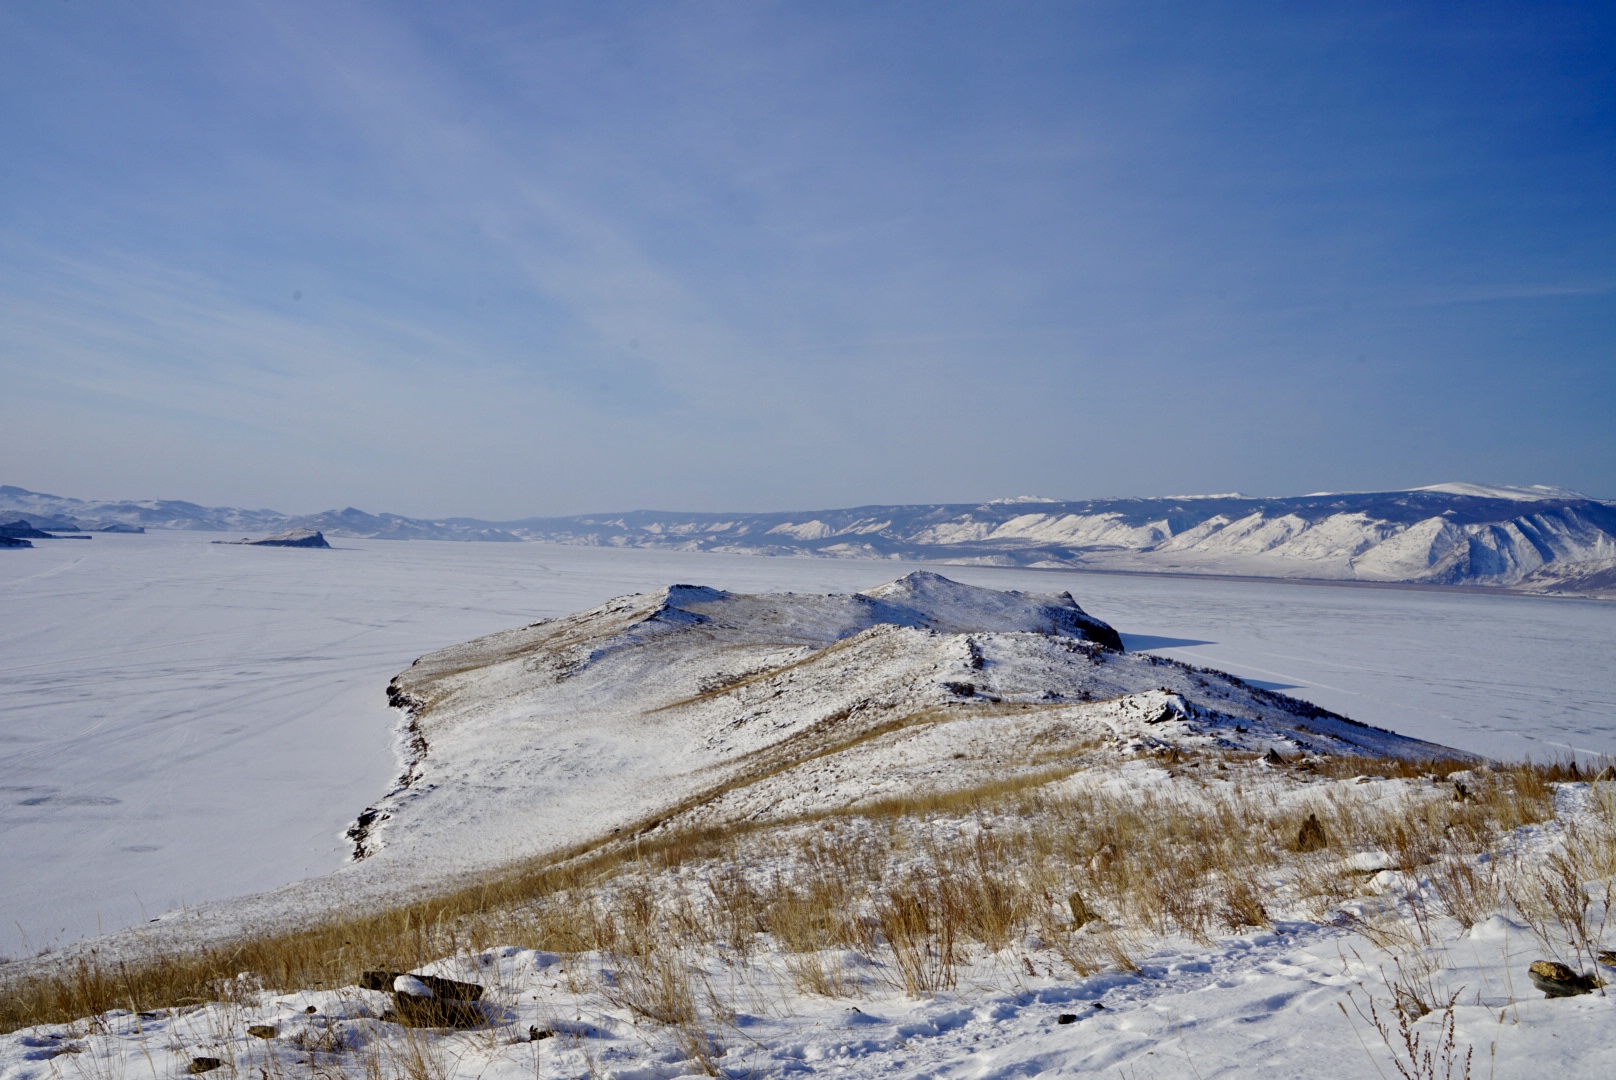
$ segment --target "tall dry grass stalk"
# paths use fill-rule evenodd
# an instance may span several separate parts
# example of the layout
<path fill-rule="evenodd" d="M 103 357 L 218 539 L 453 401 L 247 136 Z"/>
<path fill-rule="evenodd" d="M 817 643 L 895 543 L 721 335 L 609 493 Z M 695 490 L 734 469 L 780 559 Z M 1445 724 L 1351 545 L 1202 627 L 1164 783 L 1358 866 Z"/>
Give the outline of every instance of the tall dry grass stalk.
<path fill-rule="evenodd" d="M 1570 924 L 1574 948 L 1585 951 L 1598 934 L 1572 887 L 1611 873 L 1616 851 L 1602 832 L 1567 845 L 1567 869 L 1526 881 L 1474 861 L 1514 827 L 1550 818 L 1559 766 L 1517 766 L 1476 772 L 1458 795 L 1453 763 L 1331 759 L 1288 765 L 1281 786 L 1253 755 L 1179 753 L 1167 765 L 1171 781 L 1121 790 L 1105 783 L 1115 770 L 1080 771 L 1070 762 L 961 790 L 924 793 L 786 821 L 662 829 L 631 844 L 576 851 L 546 864 L 530 864 L 427 901 L 334 918 L 320 925 L 132 963 L 101 962 L 91 953 L 51 971 L 5 982 L 0 994 L 0 1030 L 94 1015 L 111 1008 L 151 1009 L 220 999 L 240 990 L 237 973 L 250 970 L 263 987 L 283 989 L 349 986 L 365 968 L 412 969 L 437 958 L 503 945 L 610 957 L 616 983 L 601 992 L 637 1016 L 679 1032 L 693 1061 L 713 1064 L 715 1009 L 703 1006 L 692 950 L 718 950 L 732 961 L 747 959 L 764 941 L 787 953 L 790 976 L 803 991 L 833 995 L 860 994 L 871 972 L 916 995 L 951 988 L 964 962 L 998 956 L 1019 972 L 1031 941 L 1080 974 L 1131 966 L 1144 937 L 1177 934 L 1198 940 L 1268 922 L 1274 902 L 1324 916 L 1365 889 L 1364 877 L 1344 868 L 1344 855 L 1387 851 L 1401 870 L 1430 874 L 1442 913 L 1473 924 L 1507 901 L 1531 913 L 1536 925 Z M 1365 775 L 1408 780 L 1404 795 L 1346 780 Z M 1067 897 L 1078 892 L 1096 919 L 1076 926 Z M 1323 833 L 1298 851 L 1299 831 L 1311 815 Z M 411 1060 L 395 1068 L 424 1079 L 436 1063 Z"/>

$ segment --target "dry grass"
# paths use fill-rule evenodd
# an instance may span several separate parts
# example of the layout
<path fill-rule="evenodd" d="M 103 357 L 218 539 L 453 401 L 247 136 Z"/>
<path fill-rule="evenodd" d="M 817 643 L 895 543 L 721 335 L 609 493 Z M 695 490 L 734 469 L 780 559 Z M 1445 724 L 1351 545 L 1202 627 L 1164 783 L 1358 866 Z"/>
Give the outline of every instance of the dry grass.
<path fill-rule="evenodd" d="M 437 958 L 504 944 L 609 957 L 614 980 L 600 992 L 636 1017 L 671 1030 L 693 1063 L 713 1069 L 720 1016 L 690 951 L 711 948 L 743 961 L 766 939 L 788 953 L 789 976 L 801 991 L 833 996 L 857 995 L 869 978 L 883 978 L 913 995 L 951 988 L 969 959 L 1001 957 L 1008 970 L 1021 971 L 1030 940 L 1079 974 L 1130 966 L 1143 938 L 1167 934 L 1197 939 L 1267 923 L 1277 901 L 1321 918 L 1365 889 L 1364 876 L 1342 869 L 1344 855 L 1388 851 L 1399 868 L 1428 874 L 1441 912 L 1469 926 L 1508 905 L 1569 952 L 1584 956 L 1600 939 L 1588 912 L 1609 910 L 1610 895 L 1590 901 L 1582 883 L 1616 875 L 1616 827 L 1586 829 L 1540 867 L 1506 869 L 1474 859 L 1514 828 L 1551 817 L 1554 780 L 1571 778 L 1567 767 L 1522 765 L 1475 772 L 1460 794 L 1449 778 L 1456 763 L 1329 759 L 1280 766 L 1293 780 L 1282 797 L 1253 755 L 1178 755 L 1168 764 L 1176 781 L 1117 793 L 1069 762 L 957 791 L 922 794 L 769 825 L 663 829 L 631 842 L 576 852 L 422 902 L 138 963 L 100 963 L 93 954 L 0 987 L 0 1030 L 90 1016 L 118 1007 L 136 1011 L 229 999 L 247 970 L 265 987 L 282 989 L 350 986 L 364 968 L 412 969 Z M 1383 798 L 1380 786 L 1328 782 L 1367 775 L 1409 779 L 1412 797 Z M 442 1062 L 402 1053 L 387 1071 L 426 1079 Z M 1298 832 L 1310 814 L 1323 826 L 1319 850 L 1297 852 Z M 1074 926 L 1067 897 L 1078 892 L 1098 921 Z M 868 961 L 851 972 L 839 958 L 851 952 Z"/>

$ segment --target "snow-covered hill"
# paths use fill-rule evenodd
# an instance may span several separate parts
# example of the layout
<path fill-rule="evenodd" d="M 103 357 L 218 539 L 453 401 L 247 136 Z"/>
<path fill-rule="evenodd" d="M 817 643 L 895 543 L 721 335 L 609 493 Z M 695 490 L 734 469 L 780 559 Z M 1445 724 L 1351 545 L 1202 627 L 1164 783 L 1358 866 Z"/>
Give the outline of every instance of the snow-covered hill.
<path fill-rule="evenodd" d="M 929 572 L 915 572 L 879 588 L 851 595 L 738 594 L 688 584 L 621 598 L 589 611 L 494 635 L 425 656 L 393 681 L 389 696 L 407 711 L 411 762 L 400 788 L 368 809 L 355 835 L 358 853 L 406 867 L 473 869 L 616 834 L 645 835 L 692 816 L 734 818 L 832 809 L 901 791 L 974 783 L 982 763 L 1010 772 L 1039 763 L 961 751 L 992 744 L 1067 747 L 1136 743 L 1166 733 L 1210 746 L 1408 756 L 1452 752 L 1355 723 L 1318 707 L 1153 655 L 1123 653 L 1115 630 L 1083 612 L 1069 594 L 1041 595 L 970 587 Z"/>
<path fill-rule="evenodd" d="M 337 536 L 364 538 L 515 541 L 518 537 L 483 523 L 430 521 L 389 514 L 374 515 L 351 507 L 302 516 L 284 514 L 276 510 L 209 507 L 178 500 L 85 500 L 41 493 L 9 485 L 0 485 L 0 511 L 50 523 L 57 528 L 99 529 L 113 524 L 166 529 L 260 533 L 307 529 Z"/>
<path fill-rule="evenodd" d="M 1265 499 L 1232 495 L 1069 502 L 1016 499 L 976 505 L 880 506 L 831 511 L 747 515 L 640 513 L 508 522 L 500 527 L 525 537 L 556 542 L 768 553 L 927 559 L 954 563 L 1158 571 L 1387 582 L 1535 587 L 1552 579 L 1566 592 L 1575 567 L 1616 558 L 1616 505 L 1556 489 L 1508 489 L 1452 484 L 1404 492 L 1331 494 Z"/>
<path fill-rule="evenodd" d="M 690 513 L 651 511 L 493 522 L 465 518 L 426 520 L 347 509 L 303 516 L 172 502 L 88 502 L 0 486 L 0 510 L 68 522 L 261 532 L 305 528 L 340 537 L 509 541 L 521 539 L 568 544 L 830 557 L 889 558 L 981 565 L 1078 568 L 1443 585 L 1500 586 L 1550 594 L 1616 597 L 1616 587 L 1596 570 L 1616 557 L 1616 504 L 1549 487 L 1496 487 L 1453 482 L 1409 491 L 1317 494 L 1279 499 L 1226 495 L 1068 501 L 1022 497 L 979 504 L 902 505 L 765 513 Z"/>

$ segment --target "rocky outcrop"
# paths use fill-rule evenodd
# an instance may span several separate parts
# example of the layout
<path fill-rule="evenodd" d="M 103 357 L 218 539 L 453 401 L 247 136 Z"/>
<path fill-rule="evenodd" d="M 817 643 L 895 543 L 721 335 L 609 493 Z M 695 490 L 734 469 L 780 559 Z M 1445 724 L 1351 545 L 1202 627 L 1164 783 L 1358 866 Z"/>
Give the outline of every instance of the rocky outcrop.
<path fill-rule="evenodd" d="M 228 544 L 250 546 L 266 546 L 308 548 L 330 548 L 329 544 L 319 531 L 307 529 L 295 529 L 258 540 L 244 539 L 237 541 L 213 541 L 217 544 Z"/>
<path fill-rule="evenodd" d="M 1546 960 L 1538 960 L 1530 965 L 1528 973 L 1531 983 L 1549 998 L 1575 996 L 1590 993 L 1603 985 L 1603 981 L 1594 976 L 1579 974 L 1565 964 Z"/>
<path fill-rule="evenodd" d="M 393 994 L 396 1009 L 391 1015 L 383 1017 L 408 1026 L 421 1027 L 473 1027 L 487 1023 L 488 1015 L 480 1004 L 484 989 L 480 985 L 426 975 L 380 970 L 363 972 L 360 985 L 366 989 L 387 991 Z"/>
<path fill-rule="evenodd" d="M 321 532 L 309 529 L 295 529 L 253 542 L 253 546 L 267 546 L 313 548 L 329 548 L 330 546 Z"/>

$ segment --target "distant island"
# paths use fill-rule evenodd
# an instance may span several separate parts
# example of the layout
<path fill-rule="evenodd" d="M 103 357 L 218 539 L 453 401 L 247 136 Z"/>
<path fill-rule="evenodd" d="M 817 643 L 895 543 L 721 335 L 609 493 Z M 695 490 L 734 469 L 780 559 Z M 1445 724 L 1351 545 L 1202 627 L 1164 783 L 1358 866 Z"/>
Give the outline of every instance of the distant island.
<path fill-rule="evenodd" d="M 307 529 L 294 529 L 276 535 L 257 540 L 246 538 L 236 541 L 212 541 L 216 544 L 308 548 L 330 548 L 329 544 L 319 531 Z"/>
<path fill-rule="evenodd" d="M 0 515 L 0 548 L 32 548 L 32 540 L 73 539 L 91 539 L 71 523 L 65 527 L 60 523 L 52 521 L 45 524 L 53 531 L 46 531 L 28 520 L 15 515 Z M 59 535 L 58 531 L 65 531 L 70 535 Z"/>

